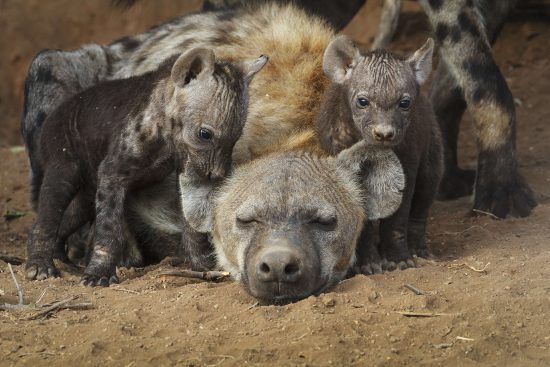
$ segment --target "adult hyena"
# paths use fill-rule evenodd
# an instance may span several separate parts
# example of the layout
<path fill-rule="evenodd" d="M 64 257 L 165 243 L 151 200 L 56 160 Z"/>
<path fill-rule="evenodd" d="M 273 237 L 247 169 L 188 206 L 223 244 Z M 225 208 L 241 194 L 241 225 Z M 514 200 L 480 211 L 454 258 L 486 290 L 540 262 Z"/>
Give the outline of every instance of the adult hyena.
<path fill-rule="evenodd" d="M 439 192 L 439 199 L 452 199 L 474 193 L 473 210 L 492 213 L 499 217 L 514 216 L 526 217 L 537 204 L 533 193 L 518 171 L 516 151 L 516 115 L 512 94 L 492 55 L 491 48 L 507 16 L 517 3 L 517 0 L 419 0 L 433 28 L 438 43 L 442 60 L 434 76 L 430 97 L 443 135 L 445 168 Z M 477 132 L 479 154 L 476 171 L 459 169 L 457 159 L 457 144 L 459 125 L 463 114 L 467 107 L 473 116 Z M 343 28 L 365 1 L 351 2 L 337 11 L 325 12 L 331 5 L 305 0 L 297 0 L 298 4 L 309 11 L 319 13 L 338 29 Z M 402 0 L 385 0 L 383 16 L 379 35 L 374 42 L 376 47 L 387 45 L 395 29 Z M 206 5 L 210 8 L 233 6 L 258 2 L 258 0 L 209 0 Z"/>
<path fill-rule="evenodd" d="M 214 49 L 217 56 L 224 59 L 243 58 L 260 53 L 272 55 L 271 60 L 250 86 L 248 115 L 242 136 L 235 145 L 233 159 L 237 166 L 233 177 L 219 192 L 206 214 L 216 212 L 203 228 L 211 230 L 219 265 L 231 270 L 236 278 L 254 287 L 249 289 L 254 296 L 272 301 L 299 298 L 321 291 L 341 279 L 355 259 L 354 251 L 365 213 L 372 219 L 390 216 L 399 204 L 403 182 L 403 173 L 396 157 L 391 151 L 370 152 L 360 145 L 339 159 L 328 157 L 321 148 L 313 121 L 328 82 L 322 72 L 323 52 L 335 33 L 320 20 L 310 16 L 292 6 L 267 5 L 256 9 L 233 12 L 218 12 L 190 15 L 149 31 L 143 35 L 122 40 L 104 48 L 104 52 L 116 54 L 108 65 L 110 79 L 142 74 L 154 69 L 164 60 L 188 47 L 205 47 Z M 178 224 L 172 203 L 178 194 L 175 187 L 163 184 L 128 198 L 127 215 L 135 232 L 149 234 L 155 244 L 155 235 L 177 230 Z M 273 252 L 265 249 L 288 251 L 293 244 L 303 244 L 304 252 L 287 257 L 289 264 L 298 257 L 313 253 L 315 272 L 307 276 L 307 270 L 273 262 Z M 353 174 L 366 163 L 365 181 L 358 185 Z M 30 118 L 26 131 L 39 128 Z M 188 187 L 183 177 L 182 197 Z M 281 287 L 272 287 L 280 281 L 286 284 Z M 28 101 L 40 108 L 40 101 Z M 285 233 L 293 235 L 283 242 Z"/>

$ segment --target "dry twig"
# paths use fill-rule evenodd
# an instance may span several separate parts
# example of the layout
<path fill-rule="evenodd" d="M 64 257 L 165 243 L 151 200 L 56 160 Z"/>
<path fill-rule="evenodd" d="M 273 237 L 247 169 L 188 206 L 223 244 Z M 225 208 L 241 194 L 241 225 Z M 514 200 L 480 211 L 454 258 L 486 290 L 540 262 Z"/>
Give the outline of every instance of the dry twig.
<path fill-rule="evenodd" d="M 210 281 L 220 281 L 225 279 L 230 276 L 230 272 L 220 271 L 204 271 L 204 272 L 189 270 L 180 270 L 176 271 L 169 271 L 158 274 L 159 277 L 164 276 L 184 277 L 187 278 L 200 279 Z"/>
<path fill-rule="evenodd" d="M 19 265 L 23 264 L 25 260 L 21 258 L 18 257 L 5 254 L 0 254 L 0 260 L 4 261 L 4 262 L 13 264 L 14 265 Z"/>
<path fill-rule="evenodd" d="M 18 304 L 19 306 L 23 306 L 23 292 L 21 287 L 16 278 L 12 268 L 11 263 L 8 263 L 8 267 L 10 271 L 13 281 L 15 284 L 18 295 L 18 300 L 19 300 Z"/>
<path fill-rule="evenodd" d="M 492 213 L 483 211 L 478 209 L 472 209 L 473 212 L 489 216 L 494 219 L 501 219 Z"/>
<path fill-rule="evenodd" d="M 397 313 L 406 317 L 429 317 L 448 316 L 452 316 L 452 314 L 440 313 L 427 313 L 419 312 L 399 311 L 395 311 L 395 313 Z"/>
<path fill-rule="evenodd" d="M 410 290 L 417 295 L 426 295 L 427 293 L 417 288 L 410 284 L 405 284 L 404 287 Z"/>
<path fill-rule="evenodd" d="M 78 296 L 73 296 L 69 298 L 52 304 L 51 304 L 35 314 L 30 316 L 25 319 L 28 320 L 35 320 L 42 317 L 45 317 L 54 312 L 64 309 L 88 309 L 93 307 L 92 303 L 88 303 L 68 304 L 68 303 L 78 298 Z"/>

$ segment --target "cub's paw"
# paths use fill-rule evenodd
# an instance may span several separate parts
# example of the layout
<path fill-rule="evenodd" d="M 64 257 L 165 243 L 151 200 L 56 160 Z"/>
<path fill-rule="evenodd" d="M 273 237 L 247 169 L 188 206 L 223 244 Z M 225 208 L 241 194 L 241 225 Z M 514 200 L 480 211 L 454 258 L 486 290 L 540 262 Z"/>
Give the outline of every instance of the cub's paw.
<path fill-rule="evenodd" d="M 80 283 L 85 286 L 100 286 L 107 287 L 112 284 L 116 284 L 119 283 L 119 279 L 117 275 L 116 276 L 116 271 L 112 272 L 106 272 L 102 273 L 98 272 L 93 273 L 90 271 L 86 270 L 81 279 Z"/>
<path fill-rule="evenodd" d="M 55 266 L 52 261 L 38 260 L 28 260 L 26 267 L 26 278 L 30 280 L 43 280 L 49 278 L 59 277 L 60 273 Z"/>
<path fill-rule="evenodd" d="M 416 248 L 410 249 L 411 254 L 414 256 L 428 260 L 433 260 L 434 258 L 434 256 L 429 249 L 425 247 L 420 247 L 422 248 Z"/>
<path fill-rule="evenodd" d="M 415 262 L 412 258 L 410 258 L 403 260 L 399 261 L 395 261 L 384 259 L 383 258 L 382 264 L 382 268 L 386 271 L 403 270 L 410 268 L 414 268 L 416 267 L 416 263 Z"/>
<path fill-rule="evenodd" d="M 378 262 L 374 262 L 370 263 L 366 263 L 361 265 L 354 266 L 354 270 L 356 274 L 370 275 L 379 274 L 383 273 L 382 265 Z"/>

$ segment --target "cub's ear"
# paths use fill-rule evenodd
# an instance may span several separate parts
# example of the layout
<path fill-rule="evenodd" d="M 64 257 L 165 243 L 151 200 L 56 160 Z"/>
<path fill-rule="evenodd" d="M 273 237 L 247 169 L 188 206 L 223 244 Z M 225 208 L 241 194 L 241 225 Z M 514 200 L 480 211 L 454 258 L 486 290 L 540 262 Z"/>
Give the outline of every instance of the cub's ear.
<path fill-rule="evenodd" d="M 406 60 L 410 64 L 415 76 L 417 82 L 420 86 L 427 80 L 431 72 L 432 68 L 432 61 L 434 46 L 434 42 L 432 38 L 428 38 L 424 45 L 419 49 L 411 56 Z"/>
<path fill-rule="evenodd" d="M 351 39 L 345 36 L 338 36 L 329 43 L 324 53 L 323 62 L 323 70 L 326 76 L 334 83 L 341 84 L 349 77 L 348 73 L 355 65 L 361 54 Z"/>
<path fill-rule="evenodd" d="M 248 83 L 252 80 L 256 73 L 260 71 L 265 65 L 270 58 L 266 55 L 262 55 L 256 59 L 241 61 L 239 65 L 243 73 L 245 81 Z"/>
<path fill-rule="evenodd" d="M 210 49 L 200 48 L 196 48 L 182 54 L 176 61 L 172 67 L 171 76 L 172 81 L 179 87 L 183 87 L 188 84 L 191 80 L 200 78 L 211 75 L 213 73 L 215 61 L 215 53 Z"/>
<path fill-rule="evenodd" d="M 364 203 L 364 207 L 368 220 L 374 220 L 387 217 L 393 214 L 400 206 L 405 185 L 405 175 L 401 164 L 395 153 L 390 149 L 369 146 L 363 139 L 351 147 L 339 153 L 336 158 L 338 166 L 347 170 L 355 175 L 363 191 Z"/>

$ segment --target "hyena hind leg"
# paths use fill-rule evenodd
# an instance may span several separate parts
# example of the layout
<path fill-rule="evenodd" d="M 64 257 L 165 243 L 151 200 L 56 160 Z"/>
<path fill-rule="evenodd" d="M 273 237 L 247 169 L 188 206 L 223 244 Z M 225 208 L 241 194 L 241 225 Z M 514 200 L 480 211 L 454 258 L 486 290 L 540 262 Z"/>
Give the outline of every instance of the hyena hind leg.
<path fill-rule="evenodd" d="M 55 168 L 45 170 L 43 183 L 41 187 L 38 204 L 38 218 L 29 235 L 27 251 L 27 278 L 40 280 L 60 275 L 54 264 L 53 259 L 56 248 L 57 239 L 57 235 L 63 215 L 77 191 L 78 183 L 78 169 L 75 164 L 67 162 L 50 165 Z"/>

